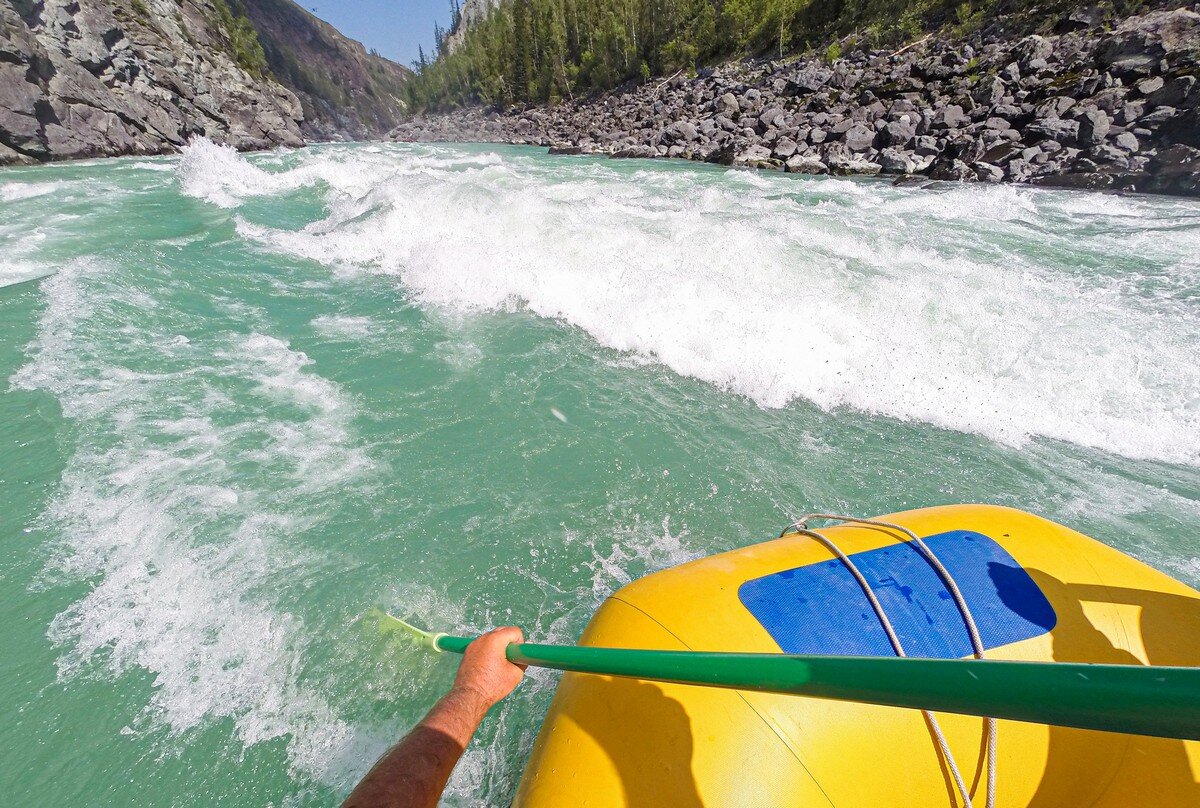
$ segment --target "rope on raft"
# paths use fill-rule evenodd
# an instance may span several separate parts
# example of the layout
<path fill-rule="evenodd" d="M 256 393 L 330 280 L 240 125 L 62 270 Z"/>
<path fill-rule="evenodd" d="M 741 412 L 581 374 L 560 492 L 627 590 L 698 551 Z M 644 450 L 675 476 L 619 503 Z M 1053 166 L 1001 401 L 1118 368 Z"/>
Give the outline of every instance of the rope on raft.
<path fill-rule="evenodd" d="M 834 514 L 808 514 L 793 522 L 779 535 L 798 534 L 818 540 L 838 558 L 856 580 L 870 603 L 898 658 L 907 656 L 901 642 L 881 603 L 866 578 L 848 555 L 826 536 L 808 527 L 808 522 L 815 520 L 835 521 L 879 527 L 903 533 L 941 577 L 961 615 L 969 636 L 975 658 L 984 659 L 984 648 L 976 622 L 956 581 L 924 541 L 906 527 L 881 521 Z M 921 710 L 926 720 L 962 798 L 964 808 L 974 808 L 969 790 L 938 721 L 930 710 Z M 997 732 L 996 718 L 985 717 L 984 729 L 987 752 L 986 808 L 994 808 L 995 797 Z"/>

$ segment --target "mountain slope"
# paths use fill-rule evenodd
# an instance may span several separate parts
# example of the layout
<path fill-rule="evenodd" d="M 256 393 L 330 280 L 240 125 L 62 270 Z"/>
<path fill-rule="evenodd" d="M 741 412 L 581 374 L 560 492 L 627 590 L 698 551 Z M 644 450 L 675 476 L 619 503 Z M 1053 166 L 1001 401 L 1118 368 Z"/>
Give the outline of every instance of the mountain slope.
<path fill-rule="evenodd" d="M 353 138 L 360 139 L 380 136 L 396 125 L 405 110 L 403 85 L 412 73 L 407 68 L 369 52 L 359 42 L 349 39 L 290 0 L 243 0 L 239 3 L 258 33 L 270 71 L 281 82 L 298 96 L 303 106 L 304 116 L 301 127 L 304 134 L 313 139 Z"/>

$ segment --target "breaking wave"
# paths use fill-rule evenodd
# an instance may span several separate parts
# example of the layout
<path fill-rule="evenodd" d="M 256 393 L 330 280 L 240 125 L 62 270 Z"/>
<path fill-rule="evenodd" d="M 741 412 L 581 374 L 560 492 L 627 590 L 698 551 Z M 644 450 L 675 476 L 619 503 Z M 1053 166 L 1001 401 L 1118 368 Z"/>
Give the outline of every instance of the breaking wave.
<path fill-rule="evenodd" d="M 976 186 L 919 191 L 860 181 L 657 167 L 578 160 L 543 161 L 397 146 L 368 153 L 319 153 L 263 182 L 286 188 L 318 176 L 329 187 L 329 216 L 294 232 L 239 218 L 239 232 L 272 251 L 337 267 L 394 275 L 424 305 L 465 310 L 525 310 L 582 329 L 605 347 L 637 355 L 774 408 L 804 399 L 826 410 L 848 408 L 980 435 L 1017 447 L 1034 437 L 1066 441 L 1130 457 L 1200 465 L 1200 365 L 1193 360 L 1200 345 L 1200 209 L 1194 203 Z M 224 188 L 246 171 L 216 163 L 204 181 Z"/>

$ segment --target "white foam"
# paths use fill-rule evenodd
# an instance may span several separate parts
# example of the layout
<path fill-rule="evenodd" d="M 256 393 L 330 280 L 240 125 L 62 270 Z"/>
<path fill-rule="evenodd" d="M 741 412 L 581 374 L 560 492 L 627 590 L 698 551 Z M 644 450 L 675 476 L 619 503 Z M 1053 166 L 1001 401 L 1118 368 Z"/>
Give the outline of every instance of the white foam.
<path fill-rule="evenodd" d="M 315 177 L 299 174 L 271 173 L 257 167 L 231 147 L 216 144 L 200 136 L 183 147 L 176 169 L 185 194 L 202 199 L 224 208 L 238 207 L 244 197 L 267 195 L 293 189 L 315 181 Z"/>
<path fill-rule="evenodd" d="M 245 746 L 286 737 L 290 760 L 299 773 L 343 787 L 362 750 L 378 743 L 370 728 L 348 724 L 303 672 L 309 653 L 303 622 L 271 598 L 294 569 L 321 562 L 297 540 L 322 517 L 309 500 L 339 490 L 374 466 L 348 430 L 353 404 L 336 385 L 314 374 L 310 358 L 267 334 L 210 334 L 203 340 L 181 340 L 146 317 L 122 336 L 121 345 L 144 356 L 168 355 L 174 364 L 159 371 L 132 371 L 120 365 L 121 351 L 107 352 L 105 335 L 116 315 L 140 295 L 113 268 L 92 260 L 71 262 L 42 286 L 47 301 L 27 363 L 12 379 L 14 386 L 53 391 L 78 431 L 80 449 L 68 460 L 56 500 L 43 519 L 61 538 L 47 575 L 88 581 L 87 593 L 54 620 L 48 634 L 62 650 L 58 668 L 63 679 L 100 668 L 119 675 L 137 667 L 152 674 L 154 690 L 143 714 L 131 718 L 130 734 L 165 728 L 180 734 L 225 718 Z M 235 408 L 253 393 L 261 396 L 264 407 Z M 270 407 L 287 407 L 287 414 L 272 418 Z"/>
<path fill-rule="evenodd" d="M 12 285 L 47 276 L 53 272 L 51 268 L 36 262 L 7 260 L 0 264 L 0 287 Z"/>
<path fill-rule="evenodd" d="M 52 193 L 59 189 L 61 182 L 7 182 L 0 184 L 0 202 L 8 203 L 32 199 Z"/>
<path fill-rule="evenodd" d="M 642 356 L 774 408 L 804 398 L 828 410 L 844 407 L 980 434 L 1014 446 L 1039 435 L 1139 458 L 1200 465 L 1200 365 L 1193 360 L 1200 341 L 1200 319 L 1194 301 L 1166 310 L 1159 297 L 1123 280 L 1151 260 L 1131 246 L 1114 245 L 1074 211 L 1079 195 L 982 186 L 927 193 L 847 180 L 801 180 L 778 175 L 640 170 L 636 182 L 605 166 L 560 161 L 550 166 L 520 159 L 443 165 L 447 158 L 396 147 L 387 155 L 395 168 L 363 196 L 330 194 L 331 216 L 294 233 L 239 221 L 239 231 L 274 250 L 327 263 L 393 274 L 424 304 L 463 311 L 525 309 L 584 329 L 604 346 Z M 1196 270 L 1200 230 L 1180 226 L 1157 234 L 1157 252 Z M 1171 222 L 1183 210 L 1122 203 L 1115 206 L 1127 229 Z M 344 154 L 340 163 L 357 184 L 363 172 Z M 1106 272 L 1080 273 L 1080 261 L 1103 262 Z M 340 187 L 337 165 L 321 169 L 333 189 Z"/>
<path fill-rule="evenodd" d="M 360 338 L 370 336 L 377 328 L 377 324 L 368 317 L 343 315 L 321 315 L 311 320 L 311 325 L 319 332 L 327 336 Z"/>

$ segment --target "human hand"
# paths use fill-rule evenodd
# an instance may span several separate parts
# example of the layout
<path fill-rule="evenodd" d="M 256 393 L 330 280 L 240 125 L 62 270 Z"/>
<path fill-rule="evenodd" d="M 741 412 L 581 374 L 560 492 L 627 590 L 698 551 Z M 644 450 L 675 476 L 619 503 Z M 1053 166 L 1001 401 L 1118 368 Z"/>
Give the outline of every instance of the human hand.
<path fill-rule="evenodd" d="M 469 644 L 464 654 L 457 673 L 453 690 L 474 694 L 489 708 L 513 691 L 522 679 L 526 666 L 509 662 L 504 654 L 509 643 L 523 643 L 524 635 L 520 628 L 511 626 L 496 629 L 480 636 Z"/>

